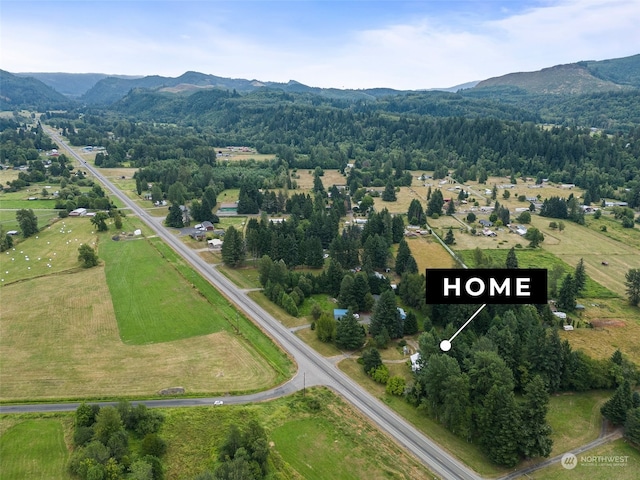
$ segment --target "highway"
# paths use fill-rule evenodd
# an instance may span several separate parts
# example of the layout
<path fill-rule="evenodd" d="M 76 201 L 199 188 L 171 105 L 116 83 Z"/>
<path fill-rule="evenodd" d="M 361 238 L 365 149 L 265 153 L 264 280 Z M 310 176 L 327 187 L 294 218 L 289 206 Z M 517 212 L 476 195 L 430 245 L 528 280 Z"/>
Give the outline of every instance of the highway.
<path fill-rule="evenodd" d="M 204 260 L 162 225 L 162 219 L 152 217 L 111 183 L 97 169 L 86 163 L 55 131 L 45 127 L 45 131 L 64 149 L 95 177 L 160 237 L 188 262 L 246 315 L 258 325 L 296 361 L 298 368 L 296 376 L 288 382 L 268 391 L 246 396 L 223 397 L 215 398 L 230 404 L 263 401 L 300 390 L 303 386 L 324 385 L 334 390 L 369 418 L 407 450 L 411 452 L 435 474 L 444 479 L 467 480 L 476 480 L 481 478 L 373 396 L 367 392 L 330 362 L 318 354 L 256 303 L 222 274 Z M 78 404 L 35 404 L 31 405 L 0 405 L 0 413 L 10 413 L 44 411 L 66 411 L 75 409 Z M 181 407 L 213 404 L 214 398 L 204 399 L 171 399 L 139 402 L 152 407 Z"/>

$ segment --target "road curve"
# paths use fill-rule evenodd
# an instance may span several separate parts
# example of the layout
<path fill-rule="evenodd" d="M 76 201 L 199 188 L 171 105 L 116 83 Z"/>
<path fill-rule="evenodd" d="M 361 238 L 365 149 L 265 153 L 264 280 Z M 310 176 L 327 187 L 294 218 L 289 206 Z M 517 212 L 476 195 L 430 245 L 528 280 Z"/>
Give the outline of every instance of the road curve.
<path fill-rule="evenodd" d="M 330 362 L 309 347 L 212 266 L 208 264 L 195 252 L 185 245 L 162 225 L 161 220 L 151 216 L 112 184 L 96 169 L 87 163 L 63 141 L 60 135 L 46 127 L 46 132 L 87 170 L 89 171 L 138 216 L 161 238 L 188 261 L 192 266 L 269 335 L 277 343 L 295 359 L 299 368 L 296 377 L 282 386 L 254 396 L 234 397 L 219 397 L 229 403 L 240 403 L 244 401 L 257 401 L 275 397 L 302 388 L 302 382 L 307 385 L 326 385 L 341 395 L 422 462 L 434 473 L 442 478 L 460 480 L 477 480 L 481 478 L 423 434 L 379 400 L 367 392 Z M 38 404 L 34 405 L 11 406 L 5 405 L 0 407 L 0 413 L 23 411 L 44 411 L 57 409 L 72 410 L 77 404 L 52 405 Z M 151 406 L 176 407 L 211 404 L 212 399 L 172 399 L 141 402 Z"/>

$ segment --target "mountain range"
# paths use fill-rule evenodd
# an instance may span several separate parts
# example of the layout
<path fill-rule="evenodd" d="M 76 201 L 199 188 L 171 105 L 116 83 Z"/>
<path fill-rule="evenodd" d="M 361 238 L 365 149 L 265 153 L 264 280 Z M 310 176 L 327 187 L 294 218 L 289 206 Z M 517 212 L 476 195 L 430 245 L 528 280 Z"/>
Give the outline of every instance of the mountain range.
<path fill-rule="evenodd" d="M 183 105 L 187 97 L 205 92 L 225 92 L 250 98 L 261 92 L 278 92 L 295 96 L 311 104 L 329 102 L 333 106 L 343 107 L 353 102 L 375 104 L 376 109 L 395 113 L 443 116 L 494 116 L 505 119 L 566 123 L 600 128 L 628 129 L 640 123 L 640 55 L 600 61 L 584 61 L 545 68 L 539 71 L 514 73 L 443 89 L 404 91 L 385 88 L 346 90 L 308 86 L 293 80 L 286 83 L 255 80 L 227 78 L 191 71 L 177 77 L 54 73 L 10 73 L 0 69 L 0 110 L 11 110 L 23 108 L 60 109 L 88 106 L 112 108 L 134 116 L 138 107 L 143 114 L 151 115 L 145 108 L 157 108 L 170 102 Z M 153 101 L 149 95 L 160 96 Z"/>

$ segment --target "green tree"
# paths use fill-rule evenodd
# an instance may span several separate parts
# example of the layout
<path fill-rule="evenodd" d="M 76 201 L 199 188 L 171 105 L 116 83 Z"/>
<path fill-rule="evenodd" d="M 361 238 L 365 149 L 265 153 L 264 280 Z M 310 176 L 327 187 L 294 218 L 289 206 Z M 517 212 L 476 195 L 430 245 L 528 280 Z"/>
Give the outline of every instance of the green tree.
<path fill-rule="evenodd" d="M 494 463 L 508 467 L 514 467 L 519 462 L 519 447 L 522 431 L 520 413 L 513 391 L 508 388 L 494 385 L 488 392 L 482 401 L 481 407 L 477 409 L 477 428 L 480 442 L 487 455 Z"/>
<path fill-rule="evenodd" d="M 379 351 L 375 348 L 369 348 L 363 352 L 361 359 L 364 370 L 367 374 L 382 365 L 382 359 Z"/>
<path fill-rule="evenodd" d="M 527 458 L 542 457 L 548 457 L 552 451 L 553 441 L 550 437 L 552 430 L 547 422 L 546 417 L 548 409 L 549 395 L 546 389 L 544 382 L 540 376 L 536 375 L 526 386 L 524 392 L 524 403 L 521 404 L 520 414 L 522 421 L 522 433 L 520 441 L 522 454 Z"/>
<path fill-rule="evenodd" d="M 414 335 L 418 333 L 418 324 L 416 315 L 410 310 L 406 315 L 403 328 L 403 335 Z"/>
<path fill-rule="evenodd" d="M 407 217 L 410 224 L 417 225 L 422 225 L 425 220 L 425 214 L 421 202 L 417 199 L 413 199 L 410 203 L 407 214 Z"/>
<path fill-rule="evenodd" d="M 169 207 L 169 211 L 165 221 L 165 223 L 168 227 L 179 228 L 184 227 L 183 217 L 181 207 L 177 204 L 173 204 Z"/>
<path fill-rule="evenodd" d="M 223 262 L 228 265 L 235 268 L 242 264 L 245 258 L 245 248 L 243 236 L 241 231 L 236 230 L 234 226 L 230 226 L 225 233 L 224 240 L 221 250 L 221 254 Z"/>
<path fill-rule="evenodd" d="M 145 435 L 141 443 L 141 454 L 154 456 L 160 458 L 166 451 L 167 446 L 165 441 L 156 433 L 152 433 Z"/>
<path fill-rule="evenodd" d="M 385 391 L 390 395 L 401 396 L 403 395 L 406 387 L 406 382 L 403 376 L 393 376 L 388 379 Z"/>
<path fill-rule="evenodd" d="M 88 268 L 96 266 L 99 264 L 98 256 L 95 250 L 91 246 L 87 244 L 82 244 L 78 249 L 79 254 L 77 259 L 82 263 L 83 267 Z"/>
<path fill-rule="evenodd" d="M 613 396 L 600 408 L 601 414 L 615 425 L 622 425 L 625 423 L 627 416 L 627 412 L 633 407 L 632 392 L 629 380 L 625 380 L 615 391 Z"/>
<path fill-rule="evenodd" d="M 16 212 L 16 219 L 20 227 L 21 231 L 23 237 L 26 238 L 30 237 L 38 233 L 38 220 L 32 209 L 21 209 Z"/>
<path fill-rule="evenodd" d="M 114 406 L 106 406 L 101 408 L 96 417 L 96 421 L 94 427 L 94 439 L 106 445 L 112 435 L 122 430 L 123 426 L 119 412 Z"/>
<path fill-rule="evenodd" d="M 335 341 L 338 348 L 345 350 L 357 350 L 364 344 L 365 338 L 365 333 L 363 328 L 351 312 L 349 312 L 337 322 L 336 327 Z"/>
<path fill-rule="evenodd" d="M 394 186 L 392 181 L 390 179 L 386 184 L 385 189 L 382 194 L 382 200 L 386 202 L 395 202 L 397 199 L 395 190 L 395 186 Z"/>
<path fill-rule="evenodd" d="M 509 251 L 506 258 L 506 268 L 509 269 L 517 269 L 518 267 L 518 260 L 515 252 L 515 248 L 512 247 Z"/>
<path fill-rule="evenodd" d="M 636 407 L 637 408 L 630 409 L 627 413 L 626 420 L 624 426 L 624 436 L 631 442 L 636 445 L 640 445 L 640 408 Z"/>
<path fill-rule="evenodd" d="M 640 269 L 630 269 L 625 275 L 625 281 L 626 291 L 630 305 L 637 306 L 640 302 Z"/>
<path fill-rule="evenodd" d="M 113 217 L 114 221 L 114 225 L 115 229 L 119 231 L 121 230 L 123 225 L 122 222 L 122 218 L 120 214 L 121 213 L 116 212 Z"/>
<path fill-rule="evenodd" d="M 391 338 L 398 338 L 403 336 L 403 324 L 398 311 L 394 292 L 391 290 L 386 290 L 381 295 L 373 310 L 369 332 L 374 337 L 381 333 L 385 328 Z"/>
<path fill-rule="evenodd" d="M 440 189 L 436 189 L 432 194 L 428 203 L 426 212 L 427 216 L 432 216 L 435 214 L 439 215 L 442 213 L 442 209 L 444 205 L 444 201 L 442 193 Z"/>
<path fill-rule="evenodd" d="M 447 203 L 446 214 L 446 215 L 451 216 L 456 212 L 453 198 L 451 198 L 451 200 Z"/>
<path fill-rule="evenodd" d="M 91 222 L 96 228 L 100 232 L 108 231 L 108 227 L 106 221 L 109 217 L 106 212 L 98 212 L 91 218 Z"/>
<path fill-rule="evenodd" d="M 557 304 L 560 309 L 571 311 L 575 310 L 576 300 L 576 292 L 575 281 L 573 275 L 569 273 L 565 276 L 561 287 L 560 288 L 558 296 Z"/>
<path fill-rule="evenodd" d="M 584 292 L 586 285 L 586 279 L 587 279 L 584 262 L 583 258 L 581 258 L 576 266 L 573 278 L 574 280 L 574 284 L 576 292 L 576 296 L 580 296 Z"/>
<path fill-rule="evenodd" d="M 406 240 L 403 238 L 399 243 L 398 250 L 396 255 L 395 266 L 395 270 L 398 275 L 402 275 L 405 270 L 407 261 L 411 255 L 411 251 Z"/>
<path fill-rule="evenodd" d="M 455 238 L 451 227 L 450 227 L 447 232 L 444 239 L 444 243 L 448 245 L 452 245 L 455 244 Z"/>
<path fill-rule="evenodd" d="M 544 236 L 542 232 L 538 229 L 534 227 L 530 227 L 527 231 L 524 236 L 525 239 L 529 240 L 529 247 L 533 248 L 537 248 L 544 240 Z"/>
<path fill-rule="evenodd" d="M 324 311 L 320 318 L 316 322 L 316 332 L 317 338 L 321 341 L 326 343 L 330 342 L 335 339 L 336 333 L 336 322 L 332 315 Z"/>

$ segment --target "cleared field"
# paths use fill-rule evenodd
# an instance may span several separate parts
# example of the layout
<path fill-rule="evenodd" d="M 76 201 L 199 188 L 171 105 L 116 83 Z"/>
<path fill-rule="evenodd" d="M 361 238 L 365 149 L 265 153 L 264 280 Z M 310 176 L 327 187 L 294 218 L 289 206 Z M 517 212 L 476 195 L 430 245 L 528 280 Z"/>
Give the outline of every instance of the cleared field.
<path fill-rule="evenodd" d="M 1 479 L 6 480 L 43 479 L 65 479 L 70 478 L 66 470 L 66 462 L 69 455 L 65 444 L 63 427 L 61 421 L 56 419 L 40 419 L 36 420 L 24 420 L 12 426 L 0 436 Z"/>
<path fill-rule="evenodd" d="M 600 406 L 611 397 L 612 391 L 591 391 L 580 393 L 570 393 L 550 396 L 547 420 L 553 429 L 551 437 L 554 442 L 551 457 L 562 453 L 585 444 L 597 438 L 600 433 L 602 422 L 600 411 Z"/>
<path fill-rule="evenodd" d="M 8 210 L 0 209 L 0 222 L 5 230 L 20 230 L 19 225 L 16 219 L 16 210 Z M 57 210 L 47 209 L 33 209 L 38 221 L 38 226 L 41 228 L 47 225 L 55 219 L 59 218 Z M 4 204 L 0 201 L 0 208 L 4 208 Z M 13 239 L 16 240 L 21 237 L 18 237 Z"/>
<path fill-rule="evenodd" d="M 640 364 L 640 320 L 637 309 L 626 305 L 623 300 L 609 299 L 604 300 L 598 299 L 593 301 L 586 300 L 587 307 L 580 317 L 593 324 L 596 328 L 579 328 L 568 332 L 560 331 L 561 338 L 569 340 L 573 348 L 582 350 L 589 355 L 595 358 L 610 358 L 617 348 L 637 364 Z"/>
<path fill-rule="evenodd" d="M 324 174 L 321 178 L 324 187 L 327 191 L 334 185 L 346 185 L 346 177 L 337 170 L 325 169 Z M 305 193 L 313 189 L 313 170 L 298 169 L 296 174 L 299 178 L 293 178 L 297 183 L 299 190 Z M 289 193 L 298 193 L 296 190 Z"/>
<path fill-rule="evenodd" d="M 175 340 L 218 332 L 229 327 L 230 318 L 226 318 L 226 312 L 214 311 L 200 292 L 183 279 L 177 270 L 153 248 L 146 239 L 139 237 L 129 240 L 112 241 L 107 237 L 102 237 L 99 253 L 105 259 L 105 273 L 112 299 L 121 337 L 124 343 L 138 345 Z"/>
<path fill-rule="evenodd" d="M 570 222 L 565 222 L 565 228 L 563 232 L 554 231 L 548 227 L 550 219 L 537 216 L 533 216 L 532 225 L 540 229 L 545 234 L 545 239 L 541 246 L 570 265 L 575 265 L 580 258 L 584 258 L 588 274 L 592 279 L 620 295 L 625 296 L 624 278 L 628 270 L 632 268 L 640 268 L 640 253 L 638 249 L 604 235 L 585 226 L 581 226 Z M 601 265 L 604 260 L 609 265 Z"/>
<path fill-rule="evenodd" d="M 0 254 L 0 275 L 4 280 L 3 285 L 32 278 L 56 274 L 75 269 L 80 267 L 80 263 L 77 258 L 79 245 L 86 244 L 95 246 L 98 239 L 88 218 L 77 217 L 58 220 L 53 224 L 45 228 L 37 235 L 29 238 L 22 242 L 12 249 Z"/>
<path fill-rule="evenodd" d="M 226 436 L 229 426 L 233 424 L 241 427 L 254 418 L 264 425 L 271 448 L 274 468 L 279 474 L 278 478 L 359 479 L 363 478 L 382 479 L 425 479 L 434 477 L 423 466 L 372 425 L 368 420 L 328 390 L 323 388 L 307 389 L 306 398 L 298 394 L 262 404 L 229 407 L 178 409 L 165 410 L 165 421 L 160 434 L 167 439 L 168 448 L 165 460 L 167 467 L 165 476 L 166 480 L 192 478 L 205 470 L 215 468 L 215 452 Z M 312 410 L 307 405 L 312 398 L 320 404 L 320 410 Z M 370 457 L 375 450 L 375 461 Z"/>
<path fill-rule="evenodd" d="M 428 237 L 415 237 L 413 238 L 407 238 L 407 242 L 418 266 L 418 271 L 423 272 L 428 268 L 454 268 L 456 263 L 453 259 L 440 243 L 433 239 Z"/>
<path fill-rule="evenodd" d="M 241 336 L 223 332 L 170 342 L 139 346 L 124 345 L 121 341 L 103 269 L 98 267 L 69 275 L 41 278 L 2 287 L 3 313 L 0 325 L 0 349 L 3 359 L 0 373 L 1 399 L 5 401 L 35 399 L 131 396 L 153 396 L 161 389 L 176 386 L 184 387 L 187 393 L 250 391 L 272 386 L 278 375 L 255 351 L 248 349 Z M 29 308 L 25 308 L 24 301 L 29 298 Z"/>

